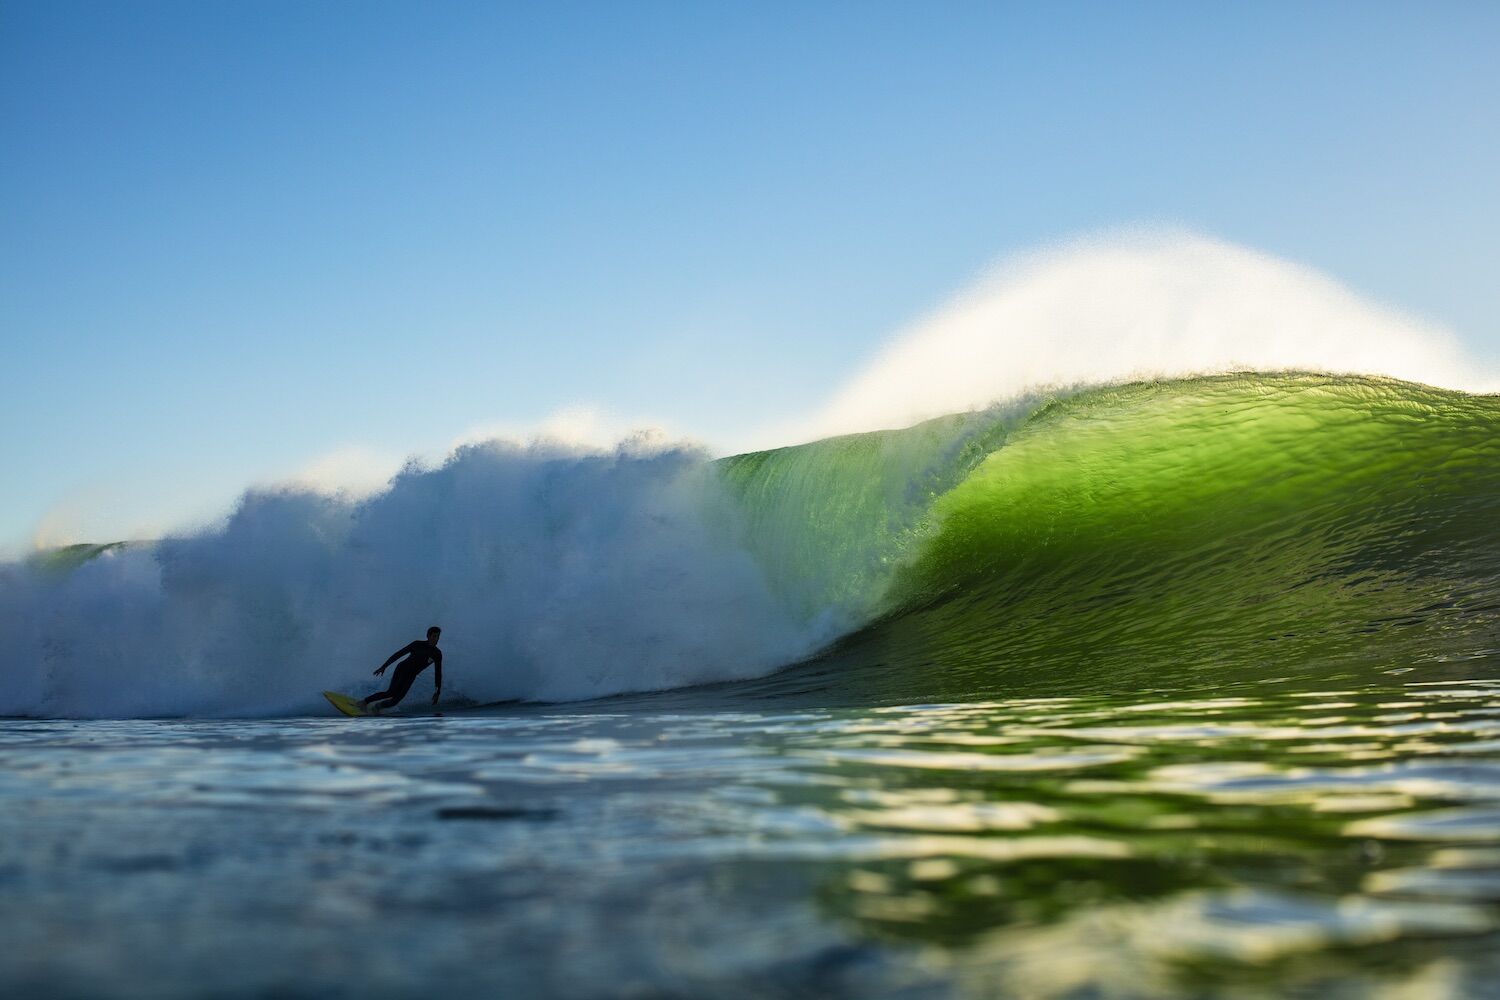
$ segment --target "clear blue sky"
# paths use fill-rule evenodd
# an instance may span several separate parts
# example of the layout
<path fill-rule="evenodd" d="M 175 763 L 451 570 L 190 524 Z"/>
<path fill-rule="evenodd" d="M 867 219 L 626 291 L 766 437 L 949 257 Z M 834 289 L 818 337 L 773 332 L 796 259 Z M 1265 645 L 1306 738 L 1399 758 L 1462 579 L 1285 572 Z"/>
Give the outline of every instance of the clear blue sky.
<path fill-rule="evenodd" d="M 239 487 L 347 445 L 426 451 L 481 423 L 527 424 L 573 402 L 658 417 L 708 438 L 814 406 L 895 328 L 936 304 L 995 256 L 1102 226 L 1175 222 L 1315 266 L 1367 293 L 1453 328 L 1479 353 L 1500 357 L 1500 4 L 602 3 L 90 3 L 2 1 L 0 5 L 0 452 L 0 545 L 21 545 L 57 505 L 86 507 L 96 531 L 127 533 L 155 516 L 227 503 Z"/>

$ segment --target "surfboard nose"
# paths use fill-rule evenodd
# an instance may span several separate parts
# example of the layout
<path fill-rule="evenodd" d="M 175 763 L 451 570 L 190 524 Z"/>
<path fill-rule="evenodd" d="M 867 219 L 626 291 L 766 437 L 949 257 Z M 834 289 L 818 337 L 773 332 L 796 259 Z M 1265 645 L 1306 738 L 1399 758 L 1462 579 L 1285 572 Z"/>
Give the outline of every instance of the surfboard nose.
<path fill-rule="evenodd" d="M 338 711 L 347 716 L 356 717 L 370 714 L 357 699 L 345 694 L 324 690 L 323 695 Z"/>

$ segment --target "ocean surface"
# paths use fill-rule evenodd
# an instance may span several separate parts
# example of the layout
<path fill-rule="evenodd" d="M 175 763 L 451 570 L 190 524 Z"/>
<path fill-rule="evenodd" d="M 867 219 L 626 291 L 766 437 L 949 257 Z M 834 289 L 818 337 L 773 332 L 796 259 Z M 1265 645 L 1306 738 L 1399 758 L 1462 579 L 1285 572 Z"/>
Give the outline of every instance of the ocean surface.
<path fill-rule="evenodd" d="M 1500 997 L 1500 400 L 1383 379 L 1289 373 L 1219 376 L 1058 391 L 914 426 L 713 461 L 694 449 L 636 440 L 604 454 L 546 444 L 470 446 L 436 469 L 409 468 L 382 493 L 363 499 L 284 491 L 248 494 L 225 523 L 188 537 L 60 550 L 0 569 L 0 992 L 46 996 L 1089 997 Z M 444 625 L 444 714 L 427 714 L 427 675 L 393 718 L 334 718 L 318 690 L 367 691 L 379 660 L 435 622 Z"/>

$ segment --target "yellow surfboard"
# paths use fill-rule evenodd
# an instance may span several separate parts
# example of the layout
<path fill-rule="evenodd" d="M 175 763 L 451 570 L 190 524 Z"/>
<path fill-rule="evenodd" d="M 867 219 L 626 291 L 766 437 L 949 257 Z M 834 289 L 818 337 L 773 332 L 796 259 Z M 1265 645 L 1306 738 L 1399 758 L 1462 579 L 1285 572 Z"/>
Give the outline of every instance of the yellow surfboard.
<path fill-rule="evenodd" d="M 373 714 L 363 707 L 358 699 L 338 692 L 324 691 L 323 695 L 337 710 L 347 716 L 365 716 Z"/>

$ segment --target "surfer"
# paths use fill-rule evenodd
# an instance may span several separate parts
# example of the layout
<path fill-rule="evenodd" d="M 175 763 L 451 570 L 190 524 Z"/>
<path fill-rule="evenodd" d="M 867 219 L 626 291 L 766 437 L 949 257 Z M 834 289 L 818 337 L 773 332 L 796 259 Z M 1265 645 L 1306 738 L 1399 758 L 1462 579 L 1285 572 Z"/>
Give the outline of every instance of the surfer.
<path fill-rule="evenodd" d="M 369 708 L 373 703 L 384 702 L 377 709 L 392 708 L 406 696 L 415 678 L 431 664 L 435 666 L 435 689 L 432 699 L 433 705 L 437 704 L 441 691 L 442 681 L 442 652 L 437 648 L 441 630 L 437 625 L 427 629 L 426 640 L 416 640 L 396 651 L 373 674 L 379 677 L 397 658 L 406 657 L 397 666 L 387 689 L 368 696 L 360 702 L 361 707 Z"/>

